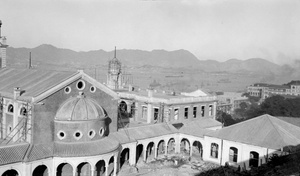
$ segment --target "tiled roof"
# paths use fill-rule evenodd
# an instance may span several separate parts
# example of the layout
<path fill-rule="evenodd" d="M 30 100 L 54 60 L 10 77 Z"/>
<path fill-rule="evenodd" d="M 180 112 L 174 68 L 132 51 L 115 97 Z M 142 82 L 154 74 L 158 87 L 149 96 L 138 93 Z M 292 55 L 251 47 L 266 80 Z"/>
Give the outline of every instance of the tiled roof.
<path fill-rule="evenodd" d="M 117 150 L 120 146 L 119 142 L 111 138 L 107 137 L 103 138 L 103 139 L 90 142 L 71 143 L 57 142 L 54 143 L 54 149 L 53 154 L 54 156 L 65 157 L 73 157 L 90 156 L 103 154 Z"/>
<path fill-rule="evenodd" d="M 23 92 L 20 98 L 29 98 L 34 97 L 38 95 L 60 83 L 79 72 L 75 72 L 51 71 L 44 70 L 34 69 L 19 69 L 9 68 L 5 68 L 0 70 L 0 78 L 1 76 L 0 85 L 0 94 L 4 96 L 11 97 L 13 97 L 13 89 L 16 87 L 20 87 L 20 89 L 25 91 Z"/>
<path fill-rule="evenodd" d="M 34 144 L 36 145 L 31 145 L 31 146 L 26 156 L 25 160 L 28 161 L 33 161 L 41 159 L 46 159 L 44 158 L 52 157 L 53 155 L 53 145 L 51 144 Z"/>
<path fill-rule="evenodd" d="M 222 126 L 223 125 L 219 122 L 213 119 L 209 118 L 202 118 L 197 120 L 191 121 L 184 123 L 183 127 L 179 129 L 179 132 L 185 134 L 192 135 L 200 137 L 202 137 L 206 134 L 212 131 L 207 128 Z"/>
<path fill-rule="evenodd" d="M 141 126 L 129 128 L 120 129 L 119 131 L 109 134 L 111 135 L 108 136 L 117 140 L 122 144 L 125 143 L 134 142 L 138 140 L 143 139 L 155 137 L 165 135 L 172 134 L 178 132 L 178 131 L 176 128 L 169 124 L 164 123 L 160 123 L 158 124 L 154 124 Z"/>
<path fill-rule="evenodd" d="M 0 149 L 0 165 L 4 165 L 10 163 L 20 162 L 23 161 L 24 158 L 27 151 L 29 147 L 29 144 L 27 143 L 22 143 L 24 144 L 11 145 L 5 146 L 1 146 Z"/>
<path fill-rule="evenodd" d="M 295 146 L 300 144 L 300 128 L 297 126 L 291 124 L 272 116 L 268 115 L 263 115 L 258 117 L 221 129 L 207 135 L 222 139 L 239 142 L 252 145 L 264 147 L 272 149 L 278 149 L 282 148 L 286 146 Z"/>

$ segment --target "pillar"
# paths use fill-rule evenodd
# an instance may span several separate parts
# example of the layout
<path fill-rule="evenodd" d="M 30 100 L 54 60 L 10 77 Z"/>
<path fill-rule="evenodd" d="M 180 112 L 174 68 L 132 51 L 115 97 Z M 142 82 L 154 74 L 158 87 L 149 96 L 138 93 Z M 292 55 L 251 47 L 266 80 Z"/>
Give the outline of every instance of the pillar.
<path fill-rule="evenodd" d="M 190 143 L 190 156 L 192 156 L 193 152 L 193 143 Z"/>
<path fill-rule="evenodd" d="M 147 146 L 145 145 L 143 145 L 143 153 L 144 157 L 143 155 L 143 161 L 146 162 L 147 156 Z"/>
<path fill-rule="evenodd" d="M 91 176 L 94 176 L 95 169 L 95 165 L 91 165 Z"/>
<path fill-rule="evenodd" d="M 169 154 L 168 153 L 167 149 L 168 151 L 168 141 L 166 142 L 165 140 L 165 147 L 164 145 L 165 149 L 165 155 Z"/>
<path fill-rule="evenodd" d="M 108 176 L 109 162 L 109 160 L 105 162 L 105 176 Z"/>
<path fill-rule="evenodd" d="M 77 171 L 77 167 L 75 168 L 73 168 L 73 176 L 76 176 Z"/>
<path fill-rule="evenodd" d="M 148 102 L 147 109 L 147 123 L 151 123 L 153 118 L 153 105 L 149 103 Z"/>
<path fill-rule="evenodd" d="M 118 154 L 115 154 L 114 157 L 114 167 L 113 176 L 116 176 L 117 174 L 118 169 L 119 171 L 118 166 Z"/>
<path fill-rule="evenodd" d="M 179 140 L 179 136 L 177 136 L 174 138 L 175 142 L 175 153 L 180 153 L 180 145 L 181 141 Z"/>
<path fill-rule="evenodd" d="M 131 165 L 135 165 L 136 163 L 136 155 L 137 151 L 136 150 L 136 146 L 132 146 L 130 150 L 129 148 L 130 151 L 128 152 L 130 153 L 129 156 L 129 164 Z"/>
<path fill-rule="evenodd" d="M 157 157 L 158 147 L 154 144 L 153 148 L 154 146 L 154 157 L 156 160 Z"/>
<path fill-rule="evenodd" d="M 170 113 L 169 120 L 170 122 L 174 121 L 174 107 L 170 107 Z"/>
<path fill-rule="evenodd" d="M 142 117 L 142 107 L 140 102 L 136 102 L 135 104 L 136 108 L 135 119 L 135 121 L 138 121 L 140 117 L 141 119 Z"/>

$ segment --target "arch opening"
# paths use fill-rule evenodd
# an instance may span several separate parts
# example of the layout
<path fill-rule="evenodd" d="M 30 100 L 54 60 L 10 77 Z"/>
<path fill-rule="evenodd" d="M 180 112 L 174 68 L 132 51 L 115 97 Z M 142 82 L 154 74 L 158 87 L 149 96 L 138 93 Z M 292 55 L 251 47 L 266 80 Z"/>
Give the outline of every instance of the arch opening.
<path fill-rule="evenodd" d="M 91 165 L 89 163 L 85 162 L 84 163 L 80 163 L 77 167 L 76 174 L 76 176 L 86 176 L 91 175 Z"/>
<path fill-rule="evenodd" d="M 176 139 L 172 138 L 168 141 L 168 145 L 167 154 L 171 154 L 175 153 L 175 140 Z"/>
<path fill-rule="evenodd" d="M 103 160 L 101 160 L 97 162 L 95 166 L 95 171 L 94 176 L 103 176 L 104 175 L 106 170 L 105 165 L 105 161 Z"/>
<path fill-rule="evenodd" d="M 122 167 L 125 163 L 129 164 L 127 162 L 129 161 L 129 157 L 130 151 L 128 148 L 126 148 L 121 152 L 120 159 L 120 168 L 122 168 Z"/>
<path fill-rule="evenodd" d="M 162 140 L 160 141 L 159 142 L 157 148 L 157 154 L 158 156 L 166 154 L 165 153 L 165 142 L 166 141 Z"/>
<path fill-rule="evenodd" d="M 3 173 L 2 176 L 18 176 L 19 175 L 17 171 L 13 169 L 9 170 L 8 170 Z"/>
<path fill-rule="evenodd" d="M 200 141 L 194 141 L 192 150 L 192 154 L 194 157 L 201 158 L 202 160 L 203 154 L 203 147 Z"/>
<path fill-rule="evenodd" d="M 73 175 L 73 167 L 68 163 L 64 163 L 60 164 L 57 168 L 56 172 L 56 176 L 68 176 Z"/>
<path fill-rule="evenodd" d="M 154 149 L 155 145 L 154 147 L 154 142 L 150 142 L 147 146 L 146 151 L 146 161 L 149 159 L 153 159 L 154 157 L 154 152 L 155 154 Z"/>
<path fill-rule="evenodd" d="M 137 144 L 136 151 L 136 163 L 138 163 L 138 161 L 142 161 L 142 159 L 139 159 L 142 157 L 143 151 L 143 144 L 139 144 L 138 146 Z"/>
<path fill-rule="evenodd" d="M 48 176 L 48 170 L 47 166 L 43 165 L 39 165 L 41 166 L 37 166 L 34 170 L 32 176 Z"/>
<path fill-rule="evenodd" d="M 190 152 L 190 143 L 188 139 L 184 138 L 183 138 L 180 143 L 180 153 L 187 154 L 191 153 Z"/>

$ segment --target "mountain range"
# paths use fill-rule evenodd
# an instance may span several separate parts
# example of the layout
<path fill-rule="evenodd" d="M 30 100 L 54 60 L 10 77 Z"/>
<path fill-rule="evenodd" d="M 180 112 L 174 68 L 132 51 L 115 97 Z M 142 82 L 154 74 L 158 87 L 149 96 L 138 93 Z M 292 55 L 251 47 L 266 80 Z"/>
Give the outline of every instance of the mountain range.
<path fill-rule="evenodd" d="M 151 67 L 174 68 L 183 68 L 206 72 L 218 72 L 241 73 L 249 73 L 267 75 L 278 75 L 287 74 L 295 76 L 299 76 L 300 74 L 299 69 L 294 69 L 288 65 L 281 66 L 261 58 L 253 58 L 245 60 L 231 59 L 224 62 L 220 62 L 213 60 L 200 60 L 194 55 L 188 51 L 183 49 L 174 51 L 156 50 L 149 51 L 126 49 L 118 50 L 117 49 L 116 56 L 122 63 L 128 67 Z M 49 65 L 54 66 L 58 66 L 68 68 L 75 68 L 99 66 L 105 66 L 108 64 L 108 60 L 114 58 L 114 51 L 109 52 L 102 50 L 97 50 L 82 52 L 78 52 L 68 49 L 62 49 L 48 44 L 44 44 L 34 48 L 18 48 L 8 47 L 7 51 L 8 65 L 28 65 L 29 59 L 29 54 L 31 51 L 32 65 L 45 66 Z"/>

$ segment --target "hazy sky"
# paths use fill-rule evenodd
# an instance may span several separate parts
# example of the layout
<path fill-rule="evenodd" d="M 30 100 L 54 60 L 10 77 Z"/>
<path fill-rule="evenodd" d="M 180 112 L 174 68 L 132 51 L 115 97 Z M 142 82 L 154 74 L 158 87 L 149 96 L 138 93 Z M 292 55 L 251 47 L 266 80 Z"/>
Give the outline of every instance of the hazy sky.
<path fill-rule="evenodd" d="M 62 48 L 66 48 L 78 51 L 85 51 L 103 49 L 107 51 L 113 50 L 115 45 L 119 49 L 138 49 L 145 50 L 162 49 L 169 50 L 186 49 L 196 55 L 200 60 L 211 59 L 223 61 L 233 58 L 242 59 L 257 57 L 267 59 L 276 63 L 289 63 L 293 60 L 300 60 L 300 0 L 181 0 L 72 0 L 0 0 L 0 19 L 3 23 L 2 28 L 2 35 L 7 36 L 8 44 L 13 47 L 27 47 L 32 48 L 42 44 L 50 44 Z"/>

